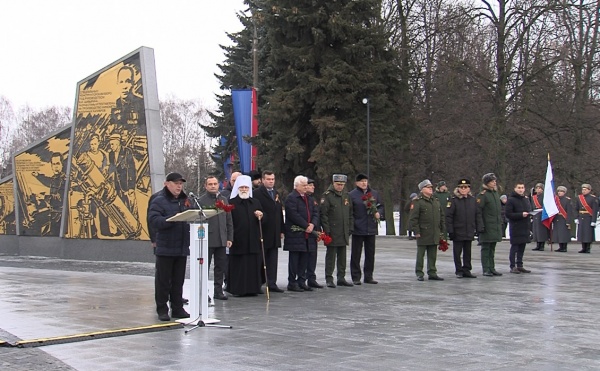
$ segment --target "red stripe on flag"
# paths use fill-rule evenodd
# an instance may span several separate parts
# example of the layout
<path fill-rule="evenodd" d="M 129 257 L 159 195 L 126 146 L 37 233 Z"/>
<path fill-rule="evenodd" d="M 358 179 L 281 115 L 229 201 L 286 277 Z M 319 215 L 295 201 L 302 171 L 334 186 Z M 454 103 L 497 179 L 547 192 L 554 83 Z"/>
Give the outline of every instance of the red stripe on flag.
<path fill-rule="evenodd" d="M 551 228 L 552 220 L 553 220 L 555 216 L 552 216 L 542 221 L 542 223 L 546 228 L 550 230 Z"/>

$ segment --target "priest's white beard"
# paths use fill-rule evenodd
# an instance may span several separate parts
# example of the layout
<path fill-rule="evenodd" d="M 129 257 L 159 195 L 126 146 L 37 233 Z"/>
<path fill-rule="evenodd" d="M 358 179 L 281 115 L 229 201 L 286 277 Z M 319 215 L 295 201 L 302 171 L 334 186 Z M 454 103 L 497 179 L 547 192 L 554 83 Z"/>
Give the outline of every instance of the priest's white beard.
<path fill-rule="evenodd" d="M 239 197 L 242 199 L 248 199 L 250 197 L 249 192 L 241 191 L 239 191 Z"/>

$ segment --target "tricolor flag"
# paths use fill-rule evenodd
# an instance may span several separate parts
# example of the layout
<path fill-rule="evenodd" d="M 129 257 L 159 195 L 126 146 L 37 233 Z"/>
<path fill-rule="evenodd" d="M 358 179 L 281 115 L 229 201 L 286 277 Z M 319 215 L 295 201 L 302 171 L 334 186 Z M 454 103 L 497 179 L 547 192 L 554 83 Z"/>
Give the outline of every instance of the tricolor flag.
<path fill-rule="evenodd" d="M 232 90 L 232 98 L 233 110 L 236 132 L 238 147 L 238 152 L 240 163 L 240 169 L 243 174 L 247 174 L 252 170 L 256 169 L 255 159 L 257 154 L 257 149 L 245 140 L 248 137 L 253 137 L 257 135 L 258 129 L 258 107 L 256 90 L 253 88 L 251 89 L 236 89 Z"/>
<path fill-rule="evenodd" d="M 542 222 L 547 229 L 550 229 L 552 221 L 555 215 L 559 213 L 558 208 L 555 201 L 554 192 L 554 184 L 552 168 L 550 160 L 550 156 L 548 153 L 548 162 L 545 183 L 545 187 L 543 197 L 543 207 L 541 219 Z"/>

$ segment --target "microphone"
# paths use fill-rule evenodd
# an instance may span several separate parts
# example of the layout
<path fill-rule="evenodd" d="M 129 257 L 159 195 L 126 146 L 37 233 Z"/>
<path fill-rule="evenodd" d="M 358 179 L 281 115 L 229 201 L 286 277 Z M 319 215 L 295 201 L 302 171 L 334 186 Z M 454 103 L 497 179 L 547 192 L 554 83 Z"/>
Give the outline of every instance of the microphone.
<path fill-rule="evenodd" d="M 198 201 L 198 197 L 192 192 L 189 192 L 187 197 L 193 199 L 195 203 L 198 208 L 198 209 L 202 210 L 202 208 Z"/>

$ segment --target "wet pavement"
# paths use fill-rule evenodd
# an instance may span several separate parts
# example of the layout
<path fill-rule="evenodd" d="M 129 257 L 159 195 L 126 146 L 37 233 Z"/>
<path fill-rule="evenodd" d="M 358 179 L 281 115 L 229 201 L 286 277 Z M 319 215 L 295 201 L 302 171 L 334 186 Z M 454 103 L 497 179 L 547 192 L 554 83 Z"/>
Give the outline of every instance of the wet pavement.
<path fill-rule="evenodd" d="M 532 274 L 510 274 L 508 267 L 508 242 L 499 243 L 496 252 L 496 265 L 503 277 L 482 277 L 478 248 L 474 248 L 473 272 L 478 279 L 455 279 L 451 250 L 438 254 L 438 272 L 446 281 L 417 281 L 414 274 L 415 242 L 400 238 L 380 237 L 377 241 L 375 278 L 380 284 L 317 290 L 313 292 L 272 294 L 269 303 L 264 295 L 217 301 L 209 314 L 233 329 L 201 328 L 186 334 L 182 328 L 29 348 L 0 347 L 0 370 L 154 370 L 298 370 L 433 369 L 456 370 L 597 370 L 600 364 L 600 302 L 596 293 L 600 275 L 600 247 L 593 245 L 591 254 L 578 254 L 579 246 L 571 243 L 568 253 L 533 252 L 529 244 L 525 256 L 525 267 L 532 270 Z M 0 341 L 10 342 L 158 324 L 153 299 L 153 264 L 62 260 L 49 258 L 0 256 Z M 286 287 L 287 253 L 281 252 L 278 281 L 280 287 Z M 323 283 L 324 248 L 319 252 L 318 279 Z"/>

